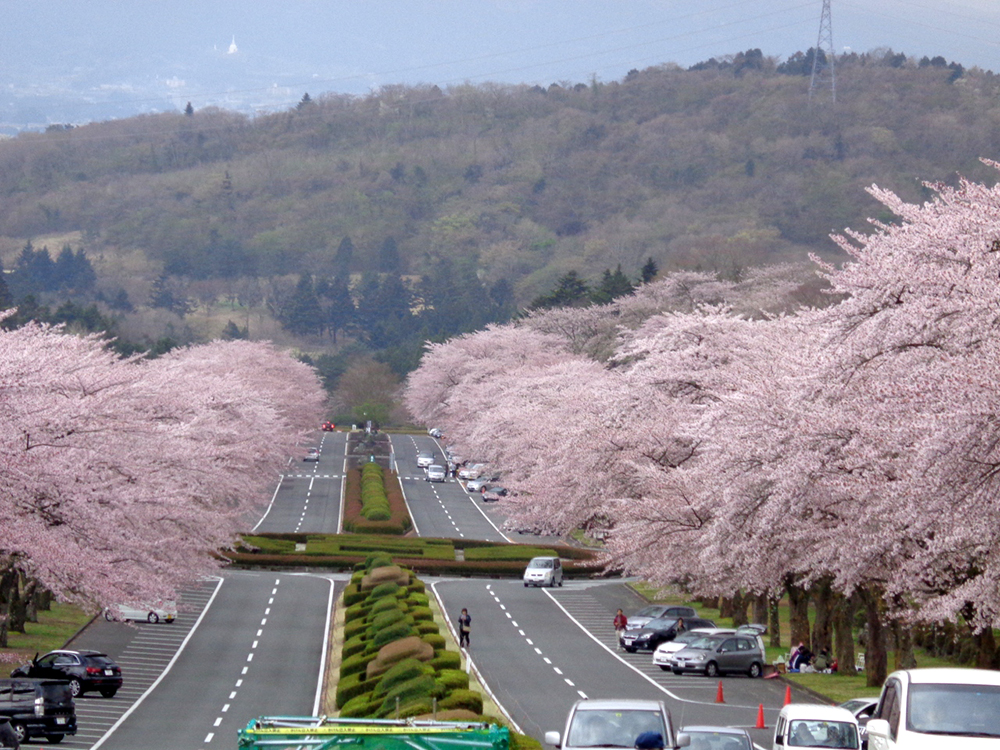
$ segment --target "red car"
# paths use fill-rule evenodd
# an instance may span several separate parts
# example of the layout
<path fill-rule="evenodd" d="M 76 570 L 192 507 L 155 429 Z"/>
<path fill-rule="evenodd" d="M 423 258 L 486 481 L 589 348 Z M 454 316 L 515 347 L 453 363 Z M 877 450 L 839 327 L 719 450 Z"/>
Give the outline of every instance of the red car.
<path fill-rule="evenodd" d="M 325 421 L 321 427 L 322 431 L 335 431 L 336 428 L 334 423 L 329 421 Z"/>

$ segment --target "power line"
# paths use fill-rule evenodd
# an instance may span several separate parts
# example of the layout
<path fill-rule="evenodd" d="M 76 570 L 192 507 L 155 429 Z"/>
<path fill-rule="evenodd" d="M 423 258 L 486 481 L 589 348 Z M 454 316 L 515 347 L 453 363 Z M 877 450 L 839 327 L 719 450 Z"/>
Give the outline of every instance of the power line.
<path fill-rule="evenodd" d="M 836 103 L 835 53 L 833 44 L 831 6 L 831 0 L 823 0 L 818 38 L 814 53 L 809 92 L 809 99 L 812 100 L 816 89 L 820 86 L 829 85 L 831 93 L 831 102 Z"/>

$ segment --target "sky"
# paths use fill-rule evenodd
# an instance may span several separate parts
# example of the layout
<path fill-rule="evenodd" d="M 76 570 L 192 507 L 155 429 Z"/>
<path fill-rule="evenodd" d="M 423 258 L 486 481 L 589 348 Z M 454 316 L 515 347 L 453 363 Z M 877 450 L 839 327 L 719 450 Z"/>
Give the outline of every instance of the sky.
<path fill-rule="evenodd" d="M 239 0 L 0 0 L 0 130 L 65 122 L 79 122 L 182 108 L 189 100 L 196 108 L 213 105 L 252 113 L 287 109 L 307 92 L 313 97 L 328 92 L 361 95 L 390 84 L 528 83 L 541 84 L 621 80 L 628 71 L 671 62 L 682 66 L 752 48 L 781 59 L 817 44 L 822 0 L 571 0 Z M 831 0 L 834 49 L 861 52 L 888 47 L 915 57 L 940 55 L 949 60 L 1000 72 L 1000 0 Z"/>

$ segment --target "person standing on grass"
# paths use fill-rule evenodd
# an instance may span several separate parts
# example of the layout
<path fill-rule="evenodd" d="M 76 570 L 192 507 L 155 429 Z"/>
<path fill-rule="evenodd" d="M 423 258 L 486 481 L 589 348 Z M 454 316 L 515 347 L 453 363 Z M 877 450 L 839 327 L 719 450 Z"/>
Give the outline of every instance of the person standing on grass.
<path fill-rule="evenodd" d="M 458 627 L 460 638 L 459 647 L 465 646 L 468 647 L 470 643 L 471 617 L 468 613 L 467 609 L 463 608 L 458 619 Z"/>

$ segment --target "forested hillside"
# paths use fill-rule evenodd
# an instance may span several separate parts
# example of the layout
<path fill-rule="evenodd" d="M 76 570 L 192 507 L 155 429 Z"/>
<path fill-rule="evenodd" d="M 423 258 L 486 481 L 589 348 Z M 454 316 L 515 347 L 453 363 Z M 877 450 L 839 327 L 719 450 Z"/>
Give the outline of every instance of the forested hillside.
<path fill-rule="evenodd" d="M 514 86 L 388 87 L 363 98 L 312 94 L 291 111 L 251 119 L 219 110 L 197 110 L 76 127 L 61 127 L 0 142 L 0 257 L 11 281 L 23 268 L 26 242 L 56 258 L 67 244 L 78 262 L 82 250 L 97 276 L 84 290 L 35 288 L 34 299 L 54 306 L 71 298 L 118 320 L 118 333 L 152 341 L 166 334 L 182 341 L 216 335 L 286 337 L 312 352 L 355 341 L 370 350 L 399 350 L 389 361 L 398 372 L 412 366 L 422 341 L 482 327 L 551 292 L 570 271 L 592 286 L 616 268 L 633 281 L 649 258 L 661 271 L 687 268 L 737 278 L 746 266 L 805 259 L 809 251 L 837 258 L 829 233 L 863 225 L 881 209 L 863 190 L 875 182 L 915 202 L 927 195 L 920 180 L 994 179 L 977 159 L 1000 154 L 1000 80 L 992 73 L 885 51 L 837 59 L 837 104 L 826 93 L 808 100 L 811 54 L 797 54 L 780 65 L 754 50 L 686 70 L 668 65 L 629 73 L 621 82 L 556 83 L 547 88 Z"/>

